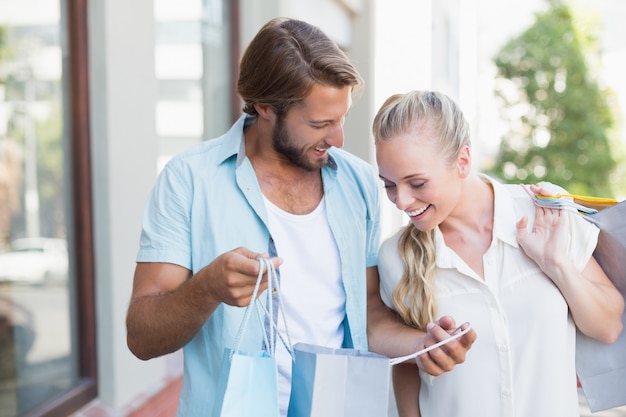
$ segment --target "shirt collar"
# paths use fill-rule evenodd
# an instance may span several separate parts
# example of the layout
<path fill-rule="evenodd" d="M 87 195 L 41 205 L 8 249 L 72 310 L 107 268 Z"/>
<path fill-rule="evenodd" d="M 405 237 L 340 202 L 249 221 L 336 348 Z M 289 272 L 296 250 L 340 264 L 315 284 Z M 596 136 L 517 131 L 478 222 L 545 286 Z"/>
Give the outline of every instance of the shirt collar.
<path fill-rule="evenodd" d="M 482 180 L 492 185 L 494 193 L 494 213 L 493 236 L 492 241 L 499 240 L 515 248 L 519 248 L 515 224 L 519 219 L 516 218 L 516 213 L 513 200 L 503 184 L 483 174 L 479 174 Z M 455 264 L 454 259 L 459 256 L 446 246 L 444 238 L 438 226 L 434 229 L 435 248 L 437 248 L 436 259 L 438 267 L 454 267 Z"/>
<path fill-rule="evenodd" d="M 516 248 L 520 247 L 517 240 L 517 229 L 515 226 L 517 222 L 515 206 L 512 197 L 503 184 L 485 175 L 481 174 L 481 178 L 492 185 L 494 192 L 494 215 L 493 238 L 498 239 Z"/>
<path fill-rule="evenodd" d="M 217 146 L 215 149 L 217 156 L 218 163 L 222 163 L 234 155 L 238 156 L 236 165 L 239 166 L 245 157 L 245 148 L 244 133 L 245 129 L 253 123 L 256 117 L 245 114 L 243 114 L 221 138 L 225 140 L 221 141 L 221 146 Z"/>

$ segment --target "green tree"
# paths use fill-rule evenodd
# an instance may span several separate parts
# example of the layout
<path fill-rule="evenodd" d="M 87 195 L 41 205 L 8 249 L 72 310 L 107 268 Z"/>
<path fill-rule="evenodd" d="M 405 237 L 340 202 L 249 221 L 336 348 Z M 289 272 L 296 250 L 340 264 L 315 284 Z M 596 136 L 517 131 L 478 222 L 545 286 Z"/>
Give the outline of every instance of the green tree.
<path fill-rule="evenodd" d="M 42 49 L 43 45 L 40 39 L 31 34 L 17 38 L 10 30 L 0 26 L 0 85 L 5 87 L 5 100 L 10 108 L 5 137 L 0 137 L 0 166 L 8 163 L 2 159 L 3 141 L 6 148 L 16 149 L 19 160 L 10 167 L 14 170 L 13 181 L 9 185 L 19 203 L 12 205 L 7 215 L 9 206 L 0 187 L 0 250 L 3 242 L 25 234 L 28 228 L 24 205 L 26 189 L 26 165 L 28 160 L 36 165 L 35 182 L 38 200 L 39 222 L 39 233 L 43 236 L 65 237 L 65 211 L 64 188 L 67 175 L 64 159 L 67 146 L 63 123 L 62 80 L 43 80 L 36 77 L 31 64 L 32 57 Z"/>
<path fill-rule="evenodd" d="M 559 0 L 548 0 L 549 10 L 535 14 L 536 22 L 520 35 L 512 39 L 501 48 L 494 59 L 498 72 L 496 95 L 502 102 L 503 116 L 509 123 L 509 131 L 503 136 L 498 156 L 491 172 L 509 182 L 535 183 L 541 181 L 549 181 L 563 186 L 573 193 L 611 197 L 615 194 L 609 177 L 617 165 L 611 150 L 611 135 L 615 133 L 615 116 L 610 103 L 614 100 L 610 91 L 602 87 L 597 75 L 600 62 L 599 42 L 596 32 L 600 27 L 599 22 L 588 13 L 576 15 L 572 9 Z"/>

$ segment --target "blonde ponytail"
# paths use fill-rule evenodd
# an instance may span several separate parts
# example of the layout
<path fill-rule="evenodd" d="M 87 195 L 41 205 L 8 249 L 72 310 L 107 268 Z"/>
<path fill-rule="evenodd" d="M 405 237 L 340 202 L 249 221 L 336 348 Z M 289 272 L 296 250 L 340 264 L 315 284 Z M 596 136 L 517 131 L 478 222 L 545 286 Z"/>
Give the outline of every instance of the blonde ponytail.
<path fill-rule="evenodd" d="M 421 232 L 409 223 L 402 233 L 398 243 L 398 250 L 404 266 L 404 270 L 401 280 L 394 289 L 392 295 L 393 302 L 401 318 L 409 325 L 425 331 L 428 323 L 434 321 L 437 313 L 437 305 L 435 297 L 435 287 L 434 283 L 435 269 L 435 248 L 432 230 L 427 232 Z"/>

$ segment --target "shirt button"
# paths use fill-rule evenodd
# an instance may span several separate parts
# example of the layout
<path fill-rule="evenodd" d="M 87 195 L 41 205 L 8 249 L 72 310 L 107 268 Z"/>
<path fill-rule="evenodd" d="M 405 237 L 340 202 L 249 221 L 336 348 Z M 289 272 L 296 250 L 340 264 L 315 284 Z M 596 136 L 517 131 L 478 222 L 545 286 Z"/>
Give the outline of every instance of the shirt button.
<path fill-rule="evenodd" d="M 505 344 L 503 344 L 499 346 L 499 350 L 501 353 L 505 353 L 508 352 L 508 346 Z"/>
<path fill-rule="evenodd" d="M 510 389 L 505 387 L 506 388 L 502 388 L 501 393 L 502 396 L 505 397 L 510 397 L 511 395 L 512 394 Z"/>

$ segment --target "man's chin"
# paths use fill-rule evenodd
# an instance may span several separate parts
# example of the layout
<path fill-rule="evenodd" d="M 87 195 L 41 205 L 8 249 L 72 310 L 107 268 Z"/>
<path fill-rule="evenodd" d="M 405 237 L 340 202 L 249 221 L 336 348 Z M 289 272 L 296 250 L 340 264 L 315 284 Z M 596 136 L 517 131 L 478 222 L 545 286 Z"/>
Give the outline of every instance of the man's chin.
<path fill-rule="evenodd" d="M 325 156 L 325 157 L 318 159 L 310 164 L 311 168 L 312 167 L 311 171 L 318 170 L 319 170 L 328 164 L 328 156 Z"/>
<path fill-rule="evenodd" d="M 317 171 L 319 170 L 328 164 L 328 156 L 326 156 L 312 160 L 311 159 L 304 161 L 302 160 L 298 163 L 296 165 L 305 170 L 311 172 Z"/>

